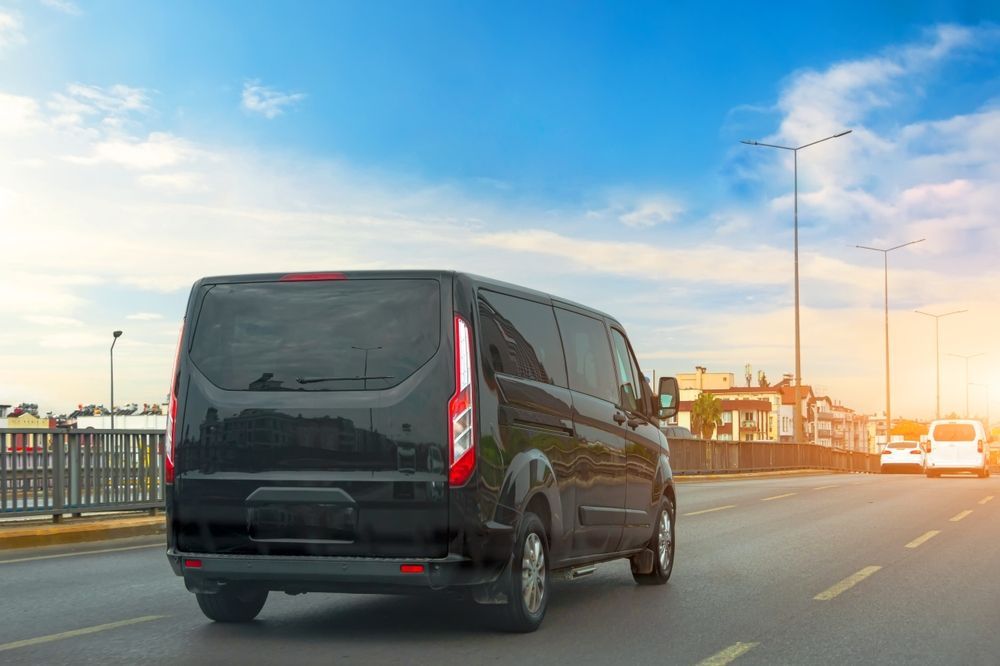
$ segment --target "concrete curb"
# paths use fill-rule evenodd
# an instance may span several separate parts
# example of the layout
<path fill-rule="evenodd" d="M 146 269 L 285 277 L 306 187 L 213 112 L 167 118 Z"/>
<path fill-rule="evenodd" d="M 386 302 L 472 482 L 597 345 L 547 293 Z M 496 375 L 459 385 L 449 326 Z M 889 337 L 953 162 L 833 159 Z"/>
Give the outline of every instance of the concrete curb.
<path fill-rule="evenodd" d="M 22 526 L 0 526 L 0 551 L 4 550 L 47 546 L 160 534 L 165 533 L 165 518 L 162 516 L 103 520 L 57 524 Z"/>
<path fill-rule="evenodd" d="M 710 474 L 675 474 L 673 478 L 676 483 L 687 483 L 704 481 L 733 480 L 759 478 L 790 477 L 824 475 L 835 474 L 848 474 L 853 472 L 844 472 L 816 469 L 802 469 L 798 470 L 785 470 L 754 472 Z"/>

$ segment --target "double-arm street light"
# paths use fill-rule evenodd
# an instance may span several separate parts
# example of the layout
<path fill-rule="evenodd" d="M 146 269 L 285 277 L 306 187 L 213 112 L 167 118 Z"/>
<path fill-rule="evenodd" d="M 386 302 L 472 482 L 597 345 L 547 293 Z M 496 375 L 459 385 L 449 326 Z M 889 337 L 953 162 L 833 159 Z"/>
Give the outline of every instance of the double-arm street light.
<path fill-rule="evenodd" d="M 977 357 L 984 356 L 985 352 L 966 355 L 950 353 L 947 355 L 959 358 L 965 359 L 965 396 L 966 400 L 965 417 L 970 419 L 969 398 L 969 390 L 968 392 L 969 383 L 968 379 L 969 375 L 969 360 Z"/>
<path fill-rule="evenodd" d="M 886 398 L 886 443 L 891 442 L 891 401 L 890 378 L 890 356 L 889 331 L 888 286 L 888 268 L 887 259 L 890 252 L 924 241 L 926 239 L 919 239 L 888 248 L 876 248 L 867 246 L 857 245 L 857 248 L 883 253 L 884 261 L 884 321 L 885 343 L 885 376 Z"/>
<path fill-rule="evenodd" d="M 935 348 L 936 370 L 936 419 L 941 419 L 940 398 L 940 362 L 939 339 L 939 319 L 956 314 L 964 313 L 969 310 L 962 310 L 954 311 L 941 314 L 933 314 L 918 310 L 914 311 L 922 315 L 934 318 L 935 322 Z"/>
<path fill-rule="evenodd" d="M 110 393 L 111 405 L 110 409 L 111 415 L 111 429 L 114 430 L 114 374 L 113 351 L 116 341 L 124 333 L 120 330 L 113 331 L 113 341 L 110 350 Z"/>
<path fill-rule="evenodd" d="M 798 194 L 797 171 L 797 155 L 799 150 L 836 138 L 850 134 L 852 130 L 848 130 L 795 147 L 772 144 L 751 140 L 744 140 L 740 142 L 749 145 L 766 147 L 793 152 L 794 196 L 794 299 L 795 321 L 795 401 L 793 410 L 794 432 L 794 438 L 796 442 L 804 442 L 802 426 L 801 399 L 800 388 L 802 383 L 801 378 L 800 312 L 799 281 L 798 230 Z"/>

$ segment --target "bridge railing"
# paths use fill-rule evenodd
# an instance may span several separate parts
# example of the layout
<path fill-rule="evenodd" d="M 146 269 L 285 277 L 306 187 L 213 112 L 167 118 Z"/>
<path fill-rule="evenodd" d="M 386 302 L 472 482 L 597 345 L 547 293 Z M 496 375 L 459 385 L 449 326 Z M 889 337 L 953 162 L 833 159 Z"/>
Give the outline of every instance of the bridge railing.
<path fill-rule="evenodd" d="M 833 471 L 878 473 L 880 468 L 880 456 L 872 453 L 835 448 L 812 444 L 741 441 L 726 441 L 671 438 L 670 443 L 670 463 L 674 473 L 683 475 L 804 469 L 821 469 Z"/>
<path fill-rule="evenodd" d="M 57 520 L 63 515 L 105 511 L 152 510 L 163 506 L 162 458 L 164 433 L 159 431 L 131 430 L 0 429 L 0 517 L 50 515 Z"/>

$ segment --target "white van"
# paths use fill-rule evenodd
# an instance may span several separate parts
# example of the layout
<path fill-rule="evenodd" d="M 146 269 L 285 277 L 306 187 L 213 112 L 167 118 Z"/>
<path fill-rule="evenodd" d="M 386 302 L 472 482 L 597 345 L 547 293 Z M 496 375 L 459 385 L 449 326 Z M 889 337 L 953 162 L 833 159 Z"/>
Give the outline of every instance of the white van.
<path fill-rule="evenodd" d="M 925 469 L 927 477 L 936 477 L 944 473 L 956 473 L 967 472 L 974 473 L 983 478 L 989 476 L 989 438 L 982 423 L 976 420 L 935 420 L 930 425 L 927 443 L 926 465 Z"/>

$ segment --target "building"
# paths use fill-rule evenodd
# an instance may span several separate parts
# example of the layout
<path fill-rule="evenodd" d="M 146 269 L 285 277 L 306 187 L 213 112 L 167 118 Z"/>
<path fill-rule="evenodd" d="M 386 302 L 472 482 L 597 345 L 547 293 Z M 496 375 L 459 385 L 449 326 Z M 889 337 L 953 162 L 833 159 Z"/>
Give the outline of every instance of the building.
<path fill-rule="evenodd" d="M 166 414 L 143 414 L 121 415 L 116 414 L 114 420 L 115 430 L 151 430 L 166 431 Z M 109 414 L 96 416 L 76 416 L 76 429 L 111 429 L 111 416 Z"/>

